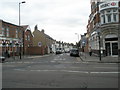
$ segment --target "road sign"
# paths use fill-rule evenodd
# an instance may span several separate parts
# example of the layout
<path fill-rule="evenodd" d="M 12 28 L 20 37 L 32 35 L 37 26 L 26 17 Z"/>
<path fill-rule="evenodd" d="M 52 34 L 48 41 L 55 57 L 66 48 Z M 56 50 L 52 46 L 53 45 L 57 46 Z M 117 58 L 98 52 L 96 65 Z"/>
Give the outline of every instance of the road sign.
<path fill-rule="evenodd" d="M 38 42 L 38 46 L 41 47 L 42 46 L 42 42 Z"/>

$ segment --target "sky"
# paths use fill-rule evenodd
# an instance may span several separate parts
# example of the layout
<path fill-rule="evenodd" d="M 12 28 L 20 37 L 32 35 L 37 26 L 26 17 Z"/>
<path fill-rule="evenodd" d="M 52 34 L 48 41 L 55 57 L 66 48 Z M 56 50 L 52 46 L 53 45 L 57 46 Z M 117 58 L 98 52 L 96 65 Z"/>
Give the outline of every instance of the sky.
<path fill-rule="evenodd" d="M 83 34 L 87 32 L 87 30 L 86 26 L 87 26 L 90 13 L 90 0 L 23 0 L 24 1 L 27 3 L 20 4 L 21 10 L 21 25 L 29 25 L 33 33 L 35 25 L 38 25 L 38 28 L 39 30 L 44 29 L 46 34 L 50 36 L 54 39 L 58 41 L 61 41 L 69 43 L 76 43 L 80 38 L 80 34 Z M 12 23 L 16 25 L 18 25 L 19 19 L 19 2 L 22 2 L 22 0 L 6 0 L 0 0 L 0 19 L 2 19 L 4 21 Z"/>

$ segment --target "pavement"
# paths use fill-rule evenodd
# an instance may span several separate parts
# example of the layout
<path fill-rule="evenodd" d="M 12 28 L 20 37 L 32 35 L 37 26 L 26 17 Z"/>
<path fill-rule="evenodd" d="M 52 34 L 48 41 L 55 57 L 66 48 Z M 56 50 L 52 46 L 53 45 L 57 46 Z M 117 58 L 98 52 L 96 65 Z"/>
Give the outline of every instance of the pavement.
<path fill-rule="evenodd" d="M 5 61 L 6 62 L 12 62 L 16 61 L 29 60 L 37 58 L 44 57 L 52 55 L 53 54 L 48 54 L 44 55 L 27 55 L 21 56 L 21 58 L 20 60 L 20 56 L 13 56 L 15 57 L 11 56 L 10 58 L 6 58 Z"/>
<path fill-rule="evenodd" d="M 103 56 L 105 57 L 102 56 L 100 61 L 100 57 L 99 56 L 95 56 L 95 55 L 90 56 L 89 53 L 82 53 L 84 52 L 80 53 L 80 59 L 84 62 L 91 62 L 104 63 L 120 63 L 120 60 L 118 60 L 118 56 L 114 57 L 108 56 Z"/>

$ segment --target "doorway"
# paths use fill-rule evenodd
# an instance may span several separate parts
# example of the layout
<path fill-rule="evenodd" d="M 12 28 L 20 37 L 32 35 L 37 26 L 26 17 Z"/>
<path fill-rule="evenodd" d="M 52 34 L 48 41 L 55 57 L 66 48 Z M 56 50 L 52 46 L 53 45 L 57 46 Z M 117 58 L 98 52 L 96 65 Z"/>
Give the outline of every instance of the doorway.
<path fill-rule="evenodd" d="M 106 55 L 107 56 L 113 56 L 118 55 L 118 43 L 116 42 L 107 42 L 106 44 L 105 42 Z"/>

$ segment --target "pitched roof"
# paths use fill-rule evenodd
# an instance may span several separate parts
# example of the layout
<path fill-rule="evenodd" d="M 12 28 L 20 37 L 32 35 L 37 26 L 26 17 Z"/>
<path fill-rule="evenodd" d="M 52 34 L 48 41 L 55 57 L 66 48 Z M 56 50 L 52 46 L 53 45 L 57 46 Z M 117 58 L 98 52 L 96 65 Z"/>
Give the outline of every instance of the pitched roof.
<path fill-rule="evenodd" d="M 28 31 L 30 31 L 31 35 L 34 36 L 32 32 L 31 31 L 31 27 L 30 29 L 29 25 L 22 25 L 23 29 L 24 27 L 25 32 Z"/>

